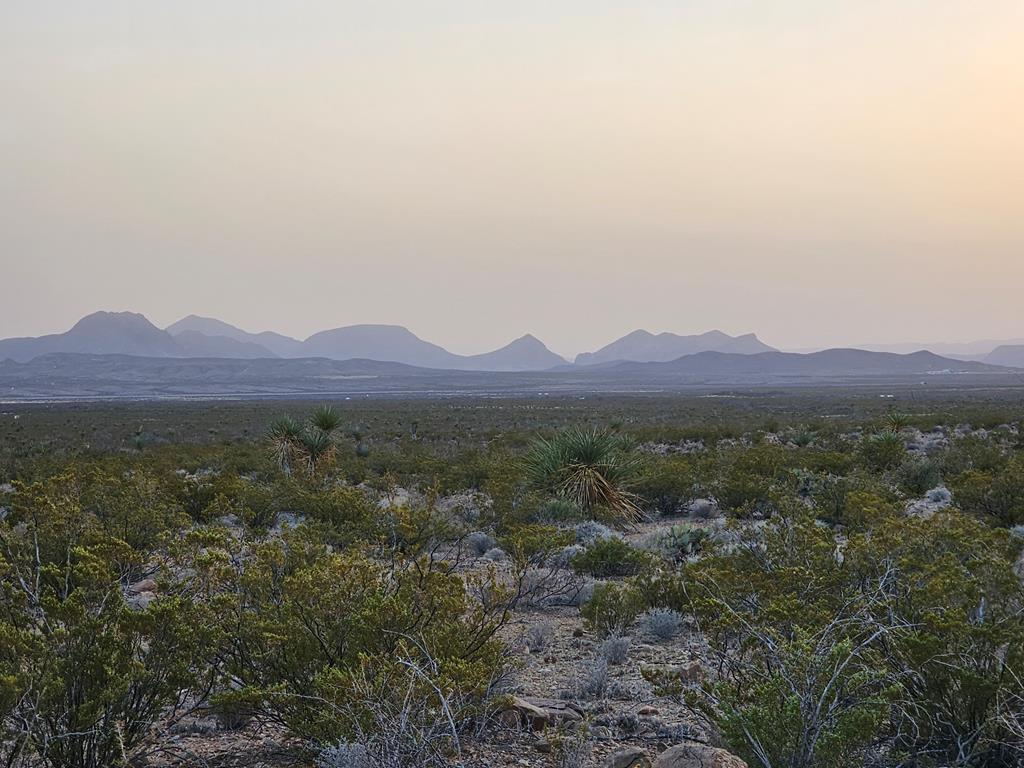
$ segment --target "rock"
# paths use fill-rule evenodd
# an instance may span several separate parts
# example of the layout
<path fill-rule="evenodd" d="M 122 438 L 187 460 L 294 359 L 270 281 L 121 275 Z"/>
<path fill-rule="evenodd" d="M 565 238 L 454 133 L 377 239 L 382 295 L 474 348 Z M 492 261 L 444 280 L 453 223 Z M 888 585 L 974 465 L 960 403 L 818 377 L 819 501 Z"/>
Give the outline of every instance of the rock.
<path fill-rule="evenodd" d="M 283 530 L 286 528 L 296 528 L 306 521 L 306 516 L 297 512 L 279 512 L 273 520 L 273 527 L 277 530 Z"/>
<path fill-rule="evenodd" d="M 748 768 L 747 764 L 739 758 L 725 750 L 701 744 L 683 744 L 671 748 L 659 755 L 653 764 L 653 768 Z"/>
<path fill-rule="evenodd" d="M 130 594 L 137 595 L 145 592 L 154 593 L 157 591 L 157 584 L 155 580 L 151 579 L 145 579 L 129 586 L 128 590 Z"/>
<path fill-rule="evenodd" d="M 576 723 L 582 720 L 582 710 L 568 702 L 550 699 L 519 697 L 512 698 L 503 711 L 498 714 L 498 722 L 507 727 L 525 726 L 535 731 L 543 730 L 545 727 Z"/>
<path fill-rule="evenodd" d="M 230 529 L 236 529 L 244 527 L 242 520 L 236 515 L 232 513 L 220 516 L 216 519 L 216 523 Z"/>
<path fill-rule="evenodd" d="M 129 596 L 126 600 L 127 607 L 132 610 L 145 610 L 157 597 L 155 593 L 148 591 L 144 591 L 137 594 Z"/>
<path fill-rule="evenodd" d="M 700 662 L 694 661 L 684 664 L 676 665 L 654 664 L 640 664 L 641 677 L 655 685 L 679 685 L 683 686 L 698 685 L 704 681 L 704 669 Z"/>
<path fill-rule="evenodd" d="M 639 747 L 628 747 L 617 751 L 608 757 L 603 768 L 651 768 L 651 763 L 643 749 Z"/>
<path fill-rule="evenodd" d="M 548 741 L 542 739 L 534 744 L 534 748 L 538 753 L 548 754 L 552 752 L 553 750 L 552 744 Z"/>

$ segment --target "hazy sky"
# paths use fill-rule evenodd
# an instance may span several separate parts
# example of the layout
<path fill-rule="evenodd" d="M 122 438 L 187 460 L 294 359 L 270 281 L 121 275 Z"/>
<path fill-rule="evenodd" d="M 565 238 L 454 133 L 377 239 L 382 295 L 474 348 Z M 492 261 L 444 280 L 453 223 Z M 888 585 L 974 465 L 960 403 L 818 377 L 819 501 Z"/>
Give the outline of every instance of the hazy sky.
<path fill-rule="evenodd" d="M 276 329 L 299 337 L 323 328 L 361 322 L 397 322 L 457 352 L 478 352 L 530 331 L 564 354 L 593 348 L 637 327 L 688 333 L 716 327 L 788 347 L 863 342 L 1024 336 L 1024 3 L 1020 0 L 688 0 L 342 1 L 174 0 L 4 0 L 0 10 L 0 337 L 60 331 L 95 309 L 134 309 L 162 326 L 187 313 L 214 315 L 250 330 Z"/>

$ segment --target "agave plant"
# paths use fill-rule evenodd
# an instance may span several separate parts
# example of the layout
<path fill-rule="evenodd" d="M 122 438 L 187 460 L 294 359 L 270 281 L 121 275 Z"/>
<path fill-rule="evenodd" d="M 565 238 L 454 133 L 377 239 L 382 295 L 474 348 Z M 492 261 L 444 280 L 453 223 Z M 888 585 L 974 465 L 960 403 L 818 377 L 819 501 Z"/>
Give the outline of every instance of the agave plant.
<path fill-rule="evenodd" d="M 628 439 L 612 431 L 574 427 L 560 432 L 549 440 L 540 437 L 533 445 L 524 462 L 527 477 L 534 486 L 569 501 L 582 511 L 591 515 L 603 511 L 624 522 L 631 523 L 641 520 L 643 516 L 639 506 L 639 497 L 629 490 L 639 474 L 639 462 Z"/>

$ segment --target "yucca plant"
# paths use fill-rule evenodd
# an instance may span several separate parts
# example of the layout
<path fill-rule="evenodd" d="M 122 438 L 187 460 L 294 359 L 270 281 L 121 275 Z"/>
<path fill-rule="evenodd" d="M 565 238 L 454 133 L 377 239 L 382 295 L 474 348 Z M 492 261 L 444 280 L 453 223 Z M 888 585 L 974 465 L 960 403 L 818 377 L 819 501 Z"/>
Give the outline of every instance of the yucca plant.
<path fill-rule="evenodd" d="M 335 444 L 329 432 L 314 429 L 307 432 L 303 435 L 302 441 L 303 457 L 307 473 L 314 474 L 323 465 L 330 462 L 335 452 Z"/>
<path fill-rule="evenodd" d="M 306 424 L 302 424 L 288 416 L 279 419 L 272 423 L 268 431 L 268 438 L 274 458 L 283 472 L 290 475 L 296 465 L 311 476 L 334 457 L 336 448 L 333 435 L 342 422 L 340 416 L 332 407 L 324 405 L 319 407 L 312 412 Z"/>
<path fill-rule="evenodd" d="M 886 418 L 886 423 L 889 430 L 893 432 L 898 433 L 909 427 L 911 423 L 911 417 L 907 414 L 899 412 L 890 412 Z"/>
<path fill-rule="evenodd" d="M 316 408 L 310 416 L 309 421 L 311 426 L 322 433 L 330 435 L 340 427 L 341 423 L 341 417 L 335 409 L 328 405 L 324 405 Z"/>
<path fill-rule="evenodd" d="M 631 443 L 625 436 L 606 430 L 573 427 L 560 432 L 550 439 L 538 438 L 524 460 L 525 472 L 530 482 L 536 487 L 568 501 L 590 516 L 606 513 L 620 522 L 633 523 L 643 519 L 638 496 L 630 490 L 639 475 L 640 465 Z"/>
<path fill-rule="evenodd" d="M 285 416 L 274 421 L 269 427 L 267 437 L 275 461 L 285 474 L 291 474 L 294 465 L 300 460 L 304 430 L 301 424 L 291 417 Z"/>

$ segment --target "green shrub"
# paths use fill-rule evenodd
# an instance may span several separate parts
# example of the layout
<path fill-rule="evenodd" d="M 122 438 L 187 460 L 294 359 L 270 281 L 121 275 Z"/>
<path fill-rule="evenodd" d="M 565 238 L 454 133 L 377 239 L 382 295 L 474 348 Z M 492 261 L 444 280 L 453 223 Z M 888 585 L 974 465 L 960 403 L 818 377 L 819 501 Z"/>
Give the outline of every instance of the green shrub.
<path fill-rule="evenodd" d="M 987 472 L 974 470 L 966 472 L 952 480 L 950 484 L 954 500 L 958 506 L 966 512 L 990 519 L 996 524 L 1005 527 L 1010 527 L 1024 523 L 1024 459 L 1016 458 L 997 471 Z"/>
<path fill-rule="evenodd" d="M 624 633 L 633 623 L 645 607 L 638 591 L 630 585 L 610 584 L 597 584 L 594 589 L 593 596 L 581 609 L 581 614 L 587 627 L 603 636 L 613 632 Z"/>
<path fill-rule="evenodd" d="M 590 575 L 599 578 L 634 575 L 650 562 L 650 558 L 643 552 L 635 548 L 623 539 L 615 536 L 596 540 L 572 558 L 571 565 L 577 573 Z"/>
<path fill-rule="evenodd" d="M 891 431 L 884 431 L 864 438 L 861 442 L 859 449 L 861 459 L 868 468 L 875 471 L 882 471 L 895 468 L 903 461 L 906 455 L 906 450 L 904 440 L 898 433 Z"/>
<path fill-rule="evenodd" d="M 941 470 L 938 462 L 926 457 L 918 457 L 905 460 L 897 470 L 897 478 L 901 487 L 909 493 L 919 496 L 940 485 L 942 480 Z"/>

